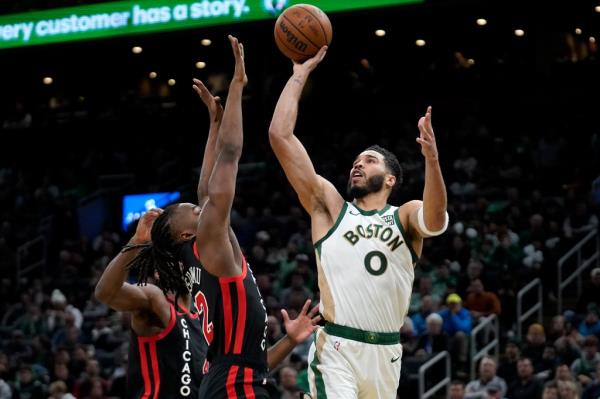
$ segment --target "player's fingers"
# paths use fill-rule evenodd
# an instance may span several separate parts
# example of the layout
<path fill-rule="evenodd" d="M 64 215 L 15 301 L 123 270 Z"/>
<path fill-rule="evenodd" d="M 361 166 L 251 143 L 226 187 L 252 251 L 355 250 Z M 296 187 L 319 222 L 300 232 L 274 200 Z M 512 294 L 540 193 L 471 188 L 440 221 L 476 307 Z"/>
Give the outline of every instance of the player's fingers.
<path fill-rule="evenodd" d="M 301 311 L 300 314 L 303 315 L 307 314 L 308 309 L 310 305 L 311 301 L 310 299 L 307 299 L 303 306 Z"/>
<path fill-rule="evenodd" d="M 418 125 L 417 125 L 420 131 L 424 129 L 425 119 L 425 117 L 421 117 L 418 122 Z"/>
<path fill-rule="evenodd" d="M 210 94 L 210 93 L 202 81 L 194 78 L 193 81 L 193 87 L 196 92 L 201 96 L 203 100 L 207 99 Z"/>
<path fill-rule="evenodd" d="M 416 138 L 417 143 L 421 144 L 423 146 L 429 146 L 432 144 L 429 141 L 421 137 L 417 137 L 419 138 Z"/>
<path fill-rule="evenodd" d="M 285 309 L 281 309 L 281 311 L 284 323 L 286 323 L 291 320 L 290 319 L 288 314 L 286 310 Z"/>
<path fill-rule="evenodd" d="M 328 49 L 328 46 L 324 45 L 326 46 L 321 47 L 321 48 L 318 53 L 316 58 L 317 60 L 317 62 L 321 62 L 324 58 Z"/>
<path fill-rule="evenodd" d="M 427 112 L 425 118 L 425 128 L 428 135 L 433 137 L 432 119 L 431 108 L 432 107 L 428 107 Z"/>
<path fill-rule="evenodd" d="M 240 54 L 242 58 L 243 60 L 245 55 L 244 51 L 244 47 L 242 43 L 239 43 L 239 48 Z"/>
<path fill-rule="evenodd" d="M 239 54 L 239 44 L 237 38 L 231 35 L 228 35 L 234 54 L 237 57 Z"/>
<path fill-rule="evenodd" d="M 315 325 L 321 320 L 321 316 L 319 315 L 320 316 L 313 317 L 311 320 L 312 324 Z"/>
<path fill-rule="evenodd" d="M 319 305 L 315 305 L 317 306 L 314 306 L 308 314 L 308 316 L 312 318 L 313 317 L 318 313 Z"/>

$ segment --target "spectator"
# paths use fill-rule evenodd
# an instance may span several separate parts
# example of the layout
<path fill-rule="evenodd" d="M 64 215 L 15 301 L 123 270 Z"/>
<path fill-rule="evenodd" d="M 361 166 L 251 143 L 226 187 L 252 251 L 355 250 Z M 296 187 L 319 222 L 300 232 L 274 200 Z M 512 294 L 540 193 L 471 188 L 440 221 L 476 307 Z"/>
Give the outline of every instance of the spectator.
<path fill-rule="evenodd" d="M 425 334 L 420 337 L 417 346 L 417 356 L 422 355 L 431 355 L 436 354 L 445 350 L 448 348 L 448 338 L 442 329 L 443 322 L 442 318 L 439 314 L 433 313 L 426 318 L 426 325 L 427 325 Z"/>
<path fill-rule="evenodd" d="M 580 399 L 578 387 L 576 383 L 571 381 L 559 381 L 558 383 L 559 395 L 560 399 Z"/>
<path fill-rule="evenodd" d="M 504 353 L 505 355 L 500 361 L 497 374 L 506 381 L 516 381 L 518 377 L 517 370 L 517 365 L 520 355 L 520 350 L 515 340 L 507 341 Z"/>
<path fill-rule="evenodd" d="M 594 335 L 598 336 L 600 333 L 600 309 L 593 303 L 587 306 L 587 312 L 585 320 L 579 325 L 579 331 L 582 336 L 586 337 Z"/>
<path fill-rule="evenodd" d="M 597 369 L 600 364 L 600 353 L 598 353 L 598 339 L 594 336 L 589 336 L 584 339 L 583 350 L 579 359 L 575 360 L 571 366 L 571 370 L 573 374 L 583 386 L 589 385 L 593 379 Z"/>
<path fill-rule="evenodd" d="M 479 366 L 479 379 L 469 382 L 466 387 L 466 399 L 486 399 L 487 389 L 488 385 L 492 383 L 500 385 L 500 397 L 505 397 L 507 390 L 507 386 L 504 380 L 496 375 L 497 367 L 496 362 L 492 357 L 484 356 L 481 360 Z"/>
<path fill-rule="evenodd" d="M 492 314 L 499 316 L 501 312 L 501 305 L 496 293 L 485 291 L 482 281 L 480 279 L 476 279 L 472 281 L 468 291 L 469 293 L 465 302 L 465 307 L 470 310 L 473 319 L 477 320 L 483 316 L 488 316 Z"/>
<path fill-rule="evenodd" d="M 543 356 L 546 340 L 544 328 L 541 324 L 535 323 L 529 326 L 526 338 L 526 343 L 523 349 L 523 355 L 532 361 L 535 371 L 539 372 L 543 366 Z"/>
<path fill-rule="evenodd" d="M 596 368 L 595 377 L 594 383 L 589 385 L 585 390 L 582 396 L 582 399 L 596 399 L 600 397 L 600 366 L 599 364 Z"/>
<path fill-rule="evenodd" d="M 415 313 L 410 317 L 413 323 L 415 335 L 420 336 L 424 334 L 426 329 L 426 319 L 432 312 L 434 308 L 432 297 L 429 295 L 424 295 L 421 301 L 421 305 L 419 311 Z"/>
<path fill-rule="evenodd" d="M 291 367 L 282 367 L 279 373 L 281 390 L 282 390 L 281 399 L 294 399 L 298 398 L 298 393 L 300 392 L 300 388 L 298 387 L 296 382 L 297 376 L 297 371 Z"/>
<path fill-rule="evenodd" d="M 283 289 L 281 292 L 281 302 L 284 308 L 288 308 L 292 307 L 293 297 L 297 296 L 302 299 L 302 303 L 308 299 L 312 299 L 312 292 L 305 287 L 304 275 L 296 271 L 292 271 L 290 275 L 291 284 L 289 288 Z"/>
<path fill-rule="evenodd" d="M 552 379 L 552 375 L 558 363 L 557 351 L 553 345 L 547 345 L 544 349 L 542 360 L 540 368 L 535 377 L 541 380 L 545 380 Z"/>
<path fill-rule="evenodd" d="M 559 394 L 558 386 L 553 382 L 552 382 L 545 384 L 542 395 L 542 399 L 560 399 Z"/>
<path fill-rule="evenodd" d="M 591 280 L 585 283 L 580 297 L 577 303 L 577 312 L 581 314 L 585 313 L 587 311 L 587 307 L 591 304 L 594 304 L 598 307 L 600 307 L 600 268 L 595 268 L 590 272 Z"/>
<path fill-rule="evenodd" d="M 31 366 L 27 365 L 23 365 L 20 369 L 17 375 L 17 378 L 14 384 L 14 393 L 18 395 L 15 399 L 45 399 L 45 386 L 41 382 L 34 378 L 33 372 Z"/>
<path fill-rule="evenodd" d="M 69 393 L 66 384 L 62 381 L 56 381 L 50 384 L 49 391 L 50 395 L 49 399 L 77 399 Z"/>
<path fill-rule="evenodd" d="M 471 332 L 472 322 L 470 313 L 462 307 L 462 298 L 457 294 L 453 293 L 448 296 L 446 301 L 448 308 L 439 313 L 443 320 L 443 330 L 450 340 L 450 351 L 454 358 L 460 363 L 465 364 L 467 359 L 467 354 L 468 348 L 467 343 L 467 339 Z"/>
<path fill-rule="evenodd" d="M 465 386 L 463 382 L 458 380 L 455 380 L 450 383 L 449 392 L 449 394 L 448 398 L 451 399 L 465 399 Z"/>
<path fill-rule="evenodd" d="M 10 386 L 1 376 L 0 379 L 0 399 L 10 399 L 12 396 L 12 391 Z"/>
<path fill-rule="evenodd" d="M 414 313 L 418 311 L 421 307 L 421 303 L 424 297 L 429 296 L 433 299 L 434 304 L 439 303 L 440 298 L 432 294 L 432 278 L 426 275 L 424 275 L 419 278 L 418 286 L 419 288 L 417 292 L 413 292 L 411 296 L 411 302 L 409 312 Z"/>
<path fill-rule="evenodd" d="M 534 370 L 530 359 L 526 358 L 521 358 L 518 362 L 518 380 L 513 382 L 510 386 L 509 389 L 508 397 L 512 399 L 540 399 L 542 394 L 542 386 L 540 382 L 534 379 L 533 374 Z"/>
<path fill-rule="evenodd" d="M 578 201 L 571 213 L 565 220 L 563 226 L 564 234 L 566 238 L 575 240 L 582 237 L 586 234 L 598 227 L 598 217 L 590 211 L 587 205 L 584 201 Z"/>
<path fill-rule="evenodd" d="M 281 329 L 281 323 L 276 317 L 271 315 L 267 319 L 267 344 L 272 345 L 284 336 Z"/>
<path fill-rule="evenodd" d="M 502 392 L 503 388 L 503 387 L 500 383 L 496 381 L 491 381 L 486 387 L 485 392 L 486 394 L 485 399 L 504 399 L 504 396 Z"/>

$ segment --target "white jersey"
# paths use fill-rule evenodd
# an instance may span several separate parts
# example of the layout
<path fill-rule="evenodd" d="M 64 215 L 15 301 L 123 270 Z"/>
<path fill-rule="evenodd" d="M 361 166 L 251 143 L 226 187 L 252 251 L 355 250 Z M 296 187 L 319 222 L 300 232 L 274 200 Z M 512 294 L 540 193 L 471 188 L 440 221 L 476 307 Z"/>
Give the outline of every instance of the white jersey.
<path fill-rule="evenodd" d="M 374 332 L 399 332 L 408 311 L 414 278 L 414 264 L 417 258 L 399 220 L 397 208 L 387 205 L 383 210 L 363 211 L 351 203 L 345 202 L 336 222 L 327 234 L 315 244 L 321 302 L 320 311 L 326 321 L 341 325 Z"/>

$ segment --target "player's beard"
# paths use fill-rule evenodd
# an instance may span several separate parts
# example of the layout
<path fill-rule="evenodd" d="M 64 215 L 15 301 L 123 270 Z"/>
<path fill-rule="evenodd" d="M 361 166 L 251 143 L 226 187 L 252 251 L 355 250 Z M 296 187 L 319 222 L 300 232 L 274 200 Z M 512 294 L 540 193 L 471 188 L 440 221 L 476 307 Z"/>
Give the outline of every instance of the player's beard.
<path fill-rule="evenodd" d="M 379 175 L 375 175 L 368 178 L 365 186 L 352 185 L 352 177 L 349 178 L 347 189 L 347 193 L 351 198 L 358 199 L 362 198 L 372 193 L 379 192 L 383 188 L 385 177 L 384 173 Z"/>

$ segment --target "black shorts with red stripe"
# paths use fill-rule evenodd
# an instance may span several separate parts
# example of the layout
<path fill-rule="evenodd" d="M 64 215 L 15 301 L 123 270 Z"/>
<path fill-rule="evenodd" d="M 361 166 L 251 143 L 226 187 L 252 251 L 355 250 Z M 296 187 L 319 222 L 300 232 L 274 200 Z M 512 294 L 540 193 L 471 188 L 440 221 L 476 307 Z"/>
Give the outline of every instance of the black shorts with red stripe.
<path fill-rule="evenodd" d="M 266 369 L 258 369 L 247 363 L 236 359 L 225 358 L 210 364 L 209 373 L 205 375 L 200 388 L 199 398 L 222 399 L 240 399 L 244 398 L 253 399 L 267 399 L 271 398 L 267 388 L 267 380 L 268 374 Z"/>

